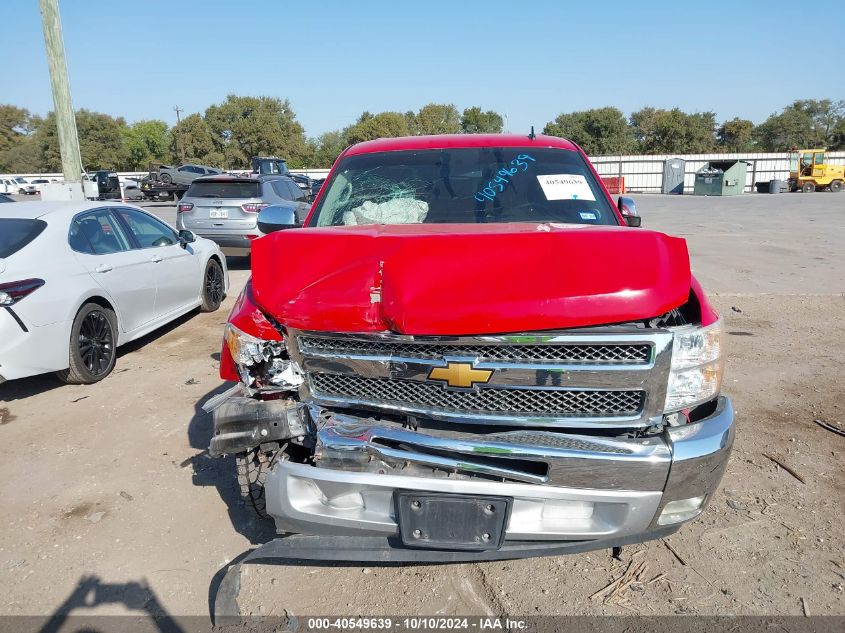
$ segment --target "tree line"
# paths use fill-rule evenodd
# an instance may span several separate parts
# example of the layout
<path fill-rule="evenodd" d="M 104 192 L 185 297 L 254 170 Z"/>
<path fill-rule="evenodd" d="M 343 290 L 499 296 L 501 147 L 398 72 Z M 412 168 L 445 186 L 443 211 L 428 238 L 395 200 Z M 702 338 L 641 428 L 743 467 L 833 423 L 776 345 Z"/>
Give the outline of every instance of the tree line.
<path fill-rule="evenodd" d="M 351 144 L 383 137 L 453 133 L 500 133 L 504 128 L 501 114 L 475 106 L 460 111 L 454 105 L 430 103 L 417 111 L 364 113 L 351 125 L 309 139 L 287 99 L 230 95 L 221 103 L 209 106 L 204 113 L 191 114 L 172 127 L 159 120 L 142 120 L 128 125 L 124 118 L 82 109 L 75 112 L 83 164 L 88 169 L 145 170 L 151 163 L 197 163 L 230 169 L 248 169 L 251 155 L 276 155 L 286 158 L 291 168 L 330 167 L 340 152 Z M 713 112 L 686 113 L 681 110 L 646 107 L 628 116 L 612 106 L 560 114 L 544 126 L 543 133 L 568 138 L 578 143 L 590 155 L 635 154 L 682 154 L 716 152 L 776 152 L 794 148 L 822 147 L 845 150 L 845 101 L 798 99 L 758 125 L 738 117 L 718 123 Z M 61 172 L 60 154 L 54 113 L 41 117 L 15 105 L 0 105 L 0 173 Z"/>

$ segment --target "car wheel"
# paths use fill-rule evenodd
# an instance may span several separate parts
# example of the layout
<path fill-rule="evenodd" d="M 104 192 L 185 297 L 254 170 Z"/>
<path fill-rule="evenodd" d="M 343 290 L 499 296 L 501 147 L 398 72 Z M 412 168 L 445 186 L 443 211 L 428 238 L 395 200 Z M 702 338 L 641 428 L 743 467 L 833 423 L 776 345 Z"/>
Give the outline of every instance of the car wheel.
<path fill-rule="evenodd" d="M 220 264 L 214 259 L 210 259 L 206 267 L 203 279 L 202 298 L 201 310 L 204 312 L 211 312 L 215 311 L 220 307 L 225 295 L 225 287 L 223 270 Z"/>
<path fill-rule="evenodd" d="M 162 183 L 167 184 L 171 184 L 172 182 L 172 177 L 171 175 L 167 173 L 162 173 L 164 174 L 160 174 L 160 179 Z"/>
<path fill-rule="evenodd" d="M 802 192 L 806 193 L 810 193 L 814 192 L 816 188 L 814 183 L 812 182 L 807 182 L 802 185 L 801 190 Z"/>
<path fill-rule="evenodd" d="M 273 461 L 272 456 L 256 448 L 244 453 L 236 454 L 237 477 L 242 498 L 260 518 L 269 518 L 266 509 L 265 482 L 267 474 Z"/>
<path fill-rule="evenodd" d="M 838 192 L 842 191 L 845 187 L 845 183 L 841 180 L 835 180 L 830 183 L 829 188 L 831 192 Z"/>
<path fill-rule="evenodd" d="M 87 303 L 79 310 L 72 324 L 69 346 L 69 368 L 56 373 L 63 382 L 70 384 L 91 384 L 102 380 L 113 370 L 116 361 L 117 321 L 113 311 L 94 303 Z"/>

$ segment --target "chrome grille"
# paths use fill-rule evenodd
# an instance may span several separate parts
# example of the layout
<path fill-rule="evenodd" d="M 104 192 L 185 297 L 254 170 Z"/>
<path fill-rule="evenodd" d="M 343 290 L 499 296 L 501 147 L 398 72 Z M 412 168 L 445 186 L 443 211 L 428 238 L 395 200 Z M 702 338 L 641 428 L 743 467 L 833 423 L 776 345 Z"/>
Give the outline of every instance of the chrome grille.
<path fill-rule="evenodd" d="M 365 403 L 370 402 L 378 406 L 391 405 L 463 413 L 520 415 L 538 417 L 610 417 L 635 416 L 641 412 L 645 394 L 639 390 L 541 389 L 520 388 L 516 389 L 484 388 L 472 391 L 448 391 L 438 384 L 385 378 L 371 378 L 346 374 L 311 373 L 309 377 L 312 392 L 315 396 L 349 400 Z"/>
<path fill-rule="evenodd" d="M 305 354 L 342 355 L 431 359 L 440 359 L 447 356 L 470 357 L 483 361 L 502 361 L 516 363 L 585 364 L 648 364 L 651 359 L 651 345 L 642 343 L 578 344 L 466 344 L 369 340 L 307 336 L 299 338 L 300 349 Z"/>

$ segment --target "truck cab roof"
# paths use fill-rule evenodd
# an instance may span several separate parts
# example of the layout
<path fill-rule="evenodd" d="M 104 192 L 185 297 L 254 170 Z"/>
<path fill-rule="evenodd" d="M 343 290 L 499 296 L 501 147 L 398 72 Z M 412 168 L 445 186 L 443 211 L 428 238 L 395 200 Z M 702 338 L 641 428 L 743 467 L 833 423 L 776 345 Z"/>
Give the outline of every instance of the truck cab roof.
<path fill-rule="evenodd" d="M 351 155 L 391 151 L 399 151 L 456 148 L 499 147 L 542 147 L 578 151 L 578 146 L 569 140 L 551 136 L 537 135 L 530 139 L 528 135 L 512 134 L 454 134 L 450 135 L 415 136 L 378 139 L 357 144 L 349 148 L 344 154 Z"/>

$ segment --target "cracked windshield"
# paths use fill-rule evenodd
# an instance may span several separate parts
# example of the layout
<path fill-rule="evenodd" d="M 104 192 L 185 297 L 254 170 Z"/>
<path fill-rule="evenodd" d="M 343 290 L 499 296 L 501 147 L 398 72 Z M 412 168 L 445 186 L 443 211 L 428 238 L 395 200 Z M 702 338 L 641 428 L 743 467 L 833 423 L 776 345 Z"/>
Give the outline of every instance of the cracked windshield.
<path fill-rule="evenodd" d="M 348 156 L 343 159 L 311 219 L 311 226 L 344 226 L 370 224 L 550 222 L 588 224 L 617 224 L 615 213 L 588 166 L 577 152 L 557 149 L 484 147 L 440 150 L 400 151 Z"/>

